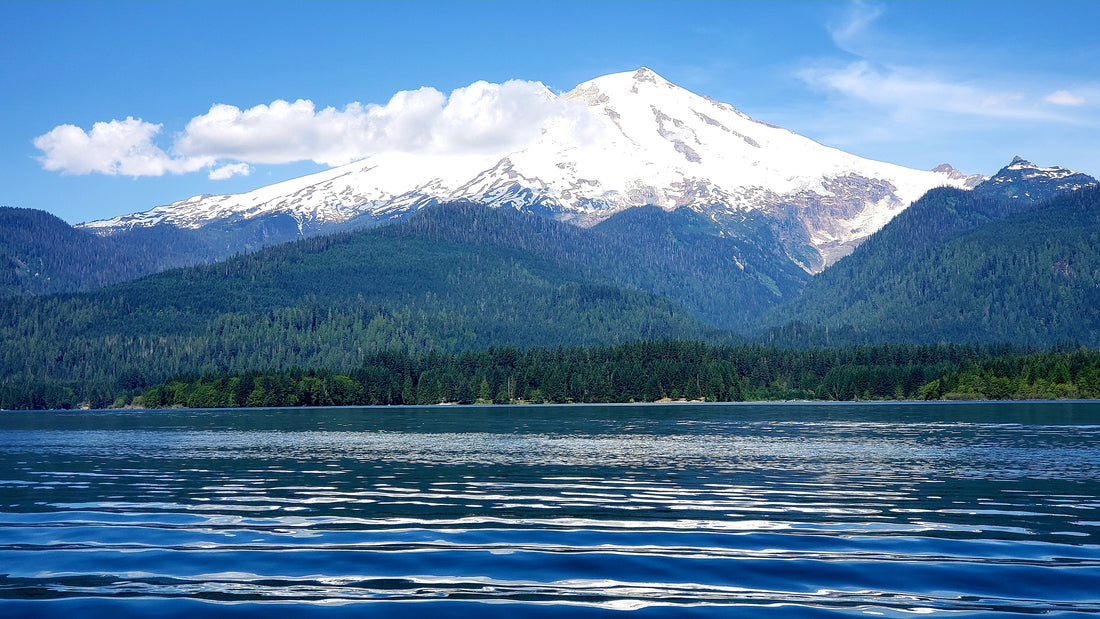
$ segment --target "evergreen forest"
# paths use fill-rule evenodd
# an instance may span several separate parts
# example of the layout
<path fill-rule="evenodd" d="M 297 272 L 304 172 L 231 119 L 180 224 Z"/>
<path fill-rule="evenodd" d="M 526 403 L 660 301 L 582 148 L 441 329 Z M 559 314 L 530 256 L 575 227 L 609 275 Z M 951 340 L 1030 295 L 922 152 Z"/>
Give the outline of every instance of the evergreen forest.
<path fill-rule="evenodd" d="M 362 365 L 347 372 L 318 369 L 258 370 L 179 377 L 147 388 L 120 389 L 110 404 L 115 407 L 163 408 L 284 407 L 305 406 L 554 403 L 596 403 L 686 401 L 730 402 L 780 400 L 966 400 L 1100 398 L 1100 352 L 1082 349 L 1030 352 L 1005 346 L 895 345 L 793 350 L 755 345 L 709 345 L 699 342 L 665 340 L 605 346 L 518 349 L 510 346 L 458 353 L 423 353 L 381 352 L 367 355 Z M 72 389 L 0 390 L 0 404 L 7 408 L 71 408 L 81 401 Z"/>
<path fill-rule="evenodd" d="M 995 200 L 960 190 L 944 188 L 930 191 L 845 258 L 814 278 L 798 299 L 771 311 L 765 322 L 773 328 L 764 340 L 791 345 L 837 345 L 890 342 L 1003 342 L 1038 348 L 1072 340 L 1093 348 L 1100 345 L 1100 186 L 1094 185 L 1035 204 Z"/>
<path fill-rule="evenodd" d="M 210 262 L 236 244 L 243 229 L 203 232 L 171 228 L 136 230 L 119 237 L 95 237 L 38 211 L 0 208 L 0 266 L 7 264 L 0 306 L 0 409 L 129 406 L 257 406 L 504 402 L 614 402 L 676 400 L 1098 398 L 1096 374 L 1100 329 L 1100 187 L 1094 185 L 1041 201 L 1007 198 L 1011 183 L 999 183 L 994 193 L 944 188 L 930 191 L 849 255 L 813 278 L 781 252 L 769 229 L 747 222 L 738 239 L 717 234 L 712 221 L 686 209 L 630 208 L 589 229 L 514 210 L 463 203 L 428 206 L 401 223 L 264 246 L 289 234 L 293 222 L 269 218 L 246 227 L 257 250 Z"/>

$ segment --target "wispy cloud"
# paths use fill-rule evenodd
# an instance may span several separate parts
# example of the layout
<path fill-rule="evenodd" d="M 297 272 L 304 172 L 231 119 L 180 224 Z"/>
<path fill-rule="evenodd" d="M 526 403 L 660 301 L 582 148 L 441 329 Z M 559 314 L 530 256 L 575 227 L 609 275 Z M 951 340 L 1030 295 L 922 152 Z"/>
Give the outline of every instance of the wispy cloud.
<path fill-rule="evenodd" d="M 867 38 L 870 27 L 883 13 L 883 7 L 877 4 L 856 0 L 847 4 L 841 15 L 827 26 L 828 30 L 833 41 L 839 48 L 854 53 L 863 41 Z"/>
<path fill-rule="evenodd" d="M 824 63 L 802 68 L 796 74 L 802 81 L 815 88 L 877 106 L 889 112 L 901 114 L 923 111 L 998 118 L 1056 120 L 1061 118 L 1056 111 L 1038 104 L 1042 101 L 1064 105 L 1070 104 L 1062 100 L 1041 99 L 1033 93 L 994 84 L 957 81 L 923 68 L 878 66 L 869 60 L 861 60 L 842 65 Z"/>
<path fill-rule="evenodd" d="M 904 37 L 876 27 L 876 22 L 888 11 L 889 5 L 858 1 L 849 3 L 836 21 L 829 23 L 827 29 L 835 45 L 847 58 L 818 58 L 809 60 L 795 72 L 796 77 L 808 85 L 825 93 L 872 106 L 888 114 L 908 118 L 921 113 L 997 119 L 1023 119 L 1064 122 L 1080 122 L 1065 109 L 1085 104 L 1085 98 L 1064 88 L 1050 93 L 1051 76 L 1016 75 L 1003 73 L 964 74 L 960 70 L 966 63 L 941 63 L 944 53 L 916 53 L 912 50 L 900 51 L 910 44 Z M 930 59 L 925 62 L 913 61 L 922 57 Z"/>
<path fill-rule="evenodd" d="M 250 174 L 252 165 L 311 161 L 332 167 L 382 152 L 445 153 L 483 153 L 508 152 L 536 140 L 550 122 L 567 122 L 583 135 L 590 120 L 586 106 L 559 98 L 538 82 L 513 80 L 498 85 L 481 81 L 453 91 L 449 96 L 431 88 L 398 92 L 385 105 L 352 103 L 341 109 L 328 107 L 319 110 L 311 100 L 278 101 L 245 109 L 217 103 L 206 113 L 192 118 L 166 149 L 155 142 L 163 126 L 132 118 L 96 123 L 89 132 L 72 125 L 61 125 L 34 140 L 43 168 L 69 174 L 98 174 L 132 176 L 156 176 L 208 170 L 209 178 L 216 180 Z"/>
<path fill-rule="evenodd" d="M 1080 106 L 1086 103 L 1086 98 L 1082 96 L 1072 93 L 1067 90 L 1060 90 L 1047 95 L 1044 99 L 1046 102 L 1062 106 Z"/>

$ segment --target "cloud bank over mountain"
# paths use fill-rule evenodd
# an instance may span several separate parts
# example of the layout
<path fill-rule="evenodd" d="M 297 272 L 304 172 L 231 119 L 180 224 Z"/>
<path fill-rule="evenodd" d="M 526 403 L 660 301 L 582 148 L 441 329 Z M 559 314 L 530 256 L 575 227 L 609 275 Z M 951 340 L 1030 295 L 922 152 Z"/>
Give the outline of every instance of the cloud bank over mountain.
<path fill-rule="evenodd" d="M 579 142 L 588 141 L 601 127 L 583 103 L 561 99 L 539 82 L 512 80 L 499 84 L 477 81 L 448 95 L 430 87 L 398 92 L 384 105 L 353 102 L 340 109 L 329 107 L 318 109 L 312 100 L 279 100 L 245 109 L 225 104 L 214 104 L 207 113 L 192 118 L 166 149 L 157 143 L 164 125 L 133 118 L 95 123 L 89 131 L 66 123 L 34 139 L 43 169 L 74 175 L 97 174 L 134 177 L 192 173 L 204 169 L 213 180 L 248 174 L 252 165 L 309 161 L 334 167 L 384 151 L 420 154 L 482 154 L 511 152 L 537 140 L 551 124 L 574 133 Z"/>

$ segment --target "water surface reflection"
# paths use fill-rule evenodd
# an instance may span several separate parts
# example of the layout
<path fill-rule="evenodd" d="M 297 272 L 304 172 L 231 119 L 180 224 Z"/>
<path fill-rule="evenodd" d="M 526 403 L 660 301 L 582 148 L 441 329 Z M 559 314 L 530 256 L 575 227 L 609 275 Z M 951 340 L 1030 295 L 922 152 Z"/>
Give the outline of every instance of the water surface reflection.
<path fill-rule="evenodd" d="M 1100 568 L 1100 404 L 848 405 L 613 407 L 523 407 L 58 413 L 0 414 L 0 593 L 5 615 L 74 612 L 108 615 L 191 615 L 217 603 L 218 612 L 267 613 L 271 602 L 293 604 L 281 609 L 333 614 L 408 614 L 407 603 L 437 615 L 639 611 L 643 614 L 747 614 L 984 612 L 1099 612 Z"/>

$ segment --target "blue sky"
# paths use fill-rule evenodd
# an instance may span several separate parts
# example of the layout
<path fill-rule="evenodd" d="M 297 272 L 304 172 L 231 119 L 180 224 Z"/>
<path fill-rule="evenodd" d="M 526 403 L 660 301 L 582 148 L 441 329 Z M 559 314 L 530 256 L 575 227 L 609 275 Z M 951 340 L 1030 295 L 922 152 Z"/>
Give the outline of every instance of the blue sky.
<path fill-rule="evenodd" d="M 382 112 L 396 126 L 417 122 L 407 100 L 439 100 L 480 80 L 495 84 L 515 80 L 540 82 L 558 93 L 597 76 L 647 66 L 682 87 L 734 105 L 745 113 L 858 155 L 924 169 L 947 162 L 967 173 L 992 174 L 1017 154 L 1043 165 L 1062 165 L 1100 176 L 1100 5 L 1096 2 L 316 2 L 32 2 L 0 1 L 0 80 L 6 100 L 0 120 L 0 205 L 45 209 L 72 223 L 131 213 L 203 193 L 236 193 L 322 169 L 349 156 L 316 146 L 348 120 Z M 248 136 L 232 132 L 249 118 L 259 119 Z"/>

